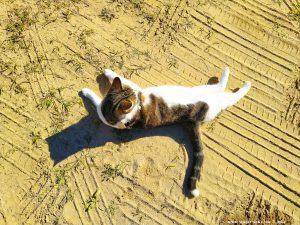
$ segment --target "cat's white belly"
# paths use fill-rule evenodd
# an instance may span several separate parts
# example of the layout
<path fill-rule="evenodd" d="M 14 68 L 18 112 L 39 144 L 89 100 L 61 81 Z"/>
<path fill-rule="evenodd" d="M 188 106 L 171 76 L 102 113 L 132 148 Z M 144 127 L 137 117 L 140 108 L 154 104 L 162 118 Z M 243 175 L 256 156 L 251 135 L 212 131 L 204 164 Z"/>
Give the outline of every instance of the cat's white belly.
<path fill-rule="evenodd" d="M 204 85 L 204 86 L 191 87 L 175 86 L 166 86 L 154 87 L 148 88 L 143 90 L 143 95 L 145 96 L 145 100 L 144 104 L 146 105 L 150 103 L 151 99 L 150 100 L 150 95 L 153 94 L 154 96 L 162 98 L 166 103 L 168 107 L 172 107 L 178 105 L 183 105 L 192 104 L 196 103 L 200 101 L 205 102 L 209 104 L 215 101 L 221 93 L 219 91 L 213 90 L 208 86 Z"/>
<path fill-rule="evenodd" d="M 209 121 L 213 119 L 222 111 L 222 107 L 219 106 L 222 100 L 222 92 L 212 85 L 204 85 L 202 86 L 191 87 L 177 86 L 166 86 L 152 87 L 142 90 L 144 97 L 145 95 L 145 100 L 144 104 L 146 105 L 151 103 L 150 95 L 153 94 L 154 96 L 162 98 L 169 107 L 171 107 L 179 105 L 183 105 L 194 104 L 200 101 L 209 104 L 209 109 L 206 116 L 204 122 Z"/>

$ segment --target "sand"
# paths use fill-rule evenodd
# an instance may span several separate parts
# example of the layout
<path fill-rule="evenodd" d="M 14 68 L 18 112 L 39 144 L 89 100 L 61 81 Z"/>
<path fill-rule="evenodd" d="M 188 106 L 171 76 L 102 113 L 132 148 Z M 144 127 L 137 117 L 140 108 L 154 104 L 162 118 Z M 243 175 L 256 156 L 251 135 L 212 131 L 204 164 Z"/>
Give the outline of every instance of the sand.
<path fill-rule="evenodd" d="M 300 7 L 296 0 L 209 0 L 178 0 L 174 1 L 146 0 L 41 0 L 37 1 L 1 0 L 0 16 L 0 130 L 0 224 L 154 224 L 246 224 L 300 224 L 300 51 L 299 15 Z M 190 168 L 191 148 L 188 137 L 179 125 L 145 131 L 117 131 L 102 124 L 97 117 L 94 109 L 88 101 L 83 101 L 78 92 L 86 86 L 103 95 L 109 86 L 101 72 L 106 68 L 110 68 L 144 87 L 155 85 L 174 84 L 193 86 L 206 83 L 220 76 L 225 66 L 229 66 L 231 71 L 227 89 L 233 91 L 249 79 L 252 83 L 252 89 L 239 103 L 224 112 L 216 119 L 200 128 L 204 148 L 205 160 L 198 185 L 200 192 L 199 198 L 190 198 L 185 187 L 186 175 Z"/>

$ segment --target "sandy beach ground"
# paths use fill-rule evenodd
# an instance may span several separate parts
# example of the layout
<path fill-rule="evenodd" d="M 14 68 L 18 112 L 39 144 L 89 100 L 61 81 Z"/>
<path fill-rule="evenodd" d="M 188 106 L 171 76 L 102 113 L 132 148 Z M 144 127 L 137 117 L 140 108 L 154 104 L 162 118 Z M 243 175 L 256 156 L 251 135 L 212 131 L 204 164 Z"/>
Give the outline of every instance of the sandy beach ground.
<path fill-rule="evenodd" d="M 1 0 L 0 19 L 0 224 L 96 224 L 122 225 L 131 224 L 183 224 L 246 224 L 300 224 L 300 27 L 300 3 L 296 0 L 105 0 L 28 0 Z M 252 81 L 252 89 L 239 103 L 224 112 L 212 122 L 201 126 L 201 130 L 205 159 L 198 186 L 201 194 L 198 198 L 190 198 L 185 191 L 186 175 L 190 168 L 191 148 L 188 137 L 179 125 L 144 131 L 118 131 L 101 124 L 90 102 L 82 100 L 78 93 L 86 86 L 103 96 L 109 84 L 101 72 L 106 68 L 110 68 L 143 87 L 168 84 L 192 86 L 204 84 L 220 76 L 225 66 L 231 69 L 228 91 L 233 91 L 247 80 Z"/>

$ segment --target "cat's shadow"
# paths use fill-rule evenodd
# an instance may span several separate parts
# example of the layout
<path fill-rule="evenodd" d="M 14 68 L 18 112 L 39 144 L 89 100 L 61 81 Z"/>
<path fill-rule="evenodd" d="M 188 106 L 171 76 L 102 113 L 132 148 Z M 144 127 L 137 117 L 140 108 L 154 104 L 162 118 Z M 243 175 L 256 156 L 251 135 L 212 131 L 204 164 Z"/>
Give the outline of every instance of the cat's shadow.
<path fill-rule="evenodd" d="M 129 142 L 140 138 L 152 136 L 166 136 L 171 138 L 180 144 L 184 145 L 188 155 L 189 161 L 185 173 L 185 177 L 183 181 L 182 190 L 185 195 L 190 198 L 192 197 L 187 188 L 187 181 L 190 175 L 193 163 L 193 152 L 189 137 L 181 125 L 174 125 L 144 130 L 118 130 L 110 127 L 102 123 L 98 117 L 98 116 L 90 101 L 84 98 L 79 94 L 82 98 L 85 106 L 89 114 L 78 122 L 66 128 L 60 132 L 49 137 L 46 140 L 49 146 L 50 155 L 55 165 L 58 164 L 70 156 L 77 153 L 83 149 L 104 146 L 108 141 L 116 144 Z"/>

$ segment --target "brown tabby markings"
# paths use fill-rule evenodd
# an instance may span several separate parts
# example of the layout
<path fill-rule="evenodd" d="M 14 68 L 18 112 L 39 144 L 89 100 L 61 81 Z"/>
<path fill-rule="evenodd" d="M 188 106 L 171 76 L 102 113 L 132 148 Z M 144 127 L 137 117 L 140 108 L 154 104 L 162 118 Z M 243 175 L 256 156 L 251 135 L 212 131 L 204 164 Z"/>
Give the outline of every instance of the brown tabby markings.
<path fill-rule="evenodd" d="M 209 108 L 208 104 L 200 101 L 194 104 L 184 105 L 180 105 L 169 107 L 162 98 L 150 95 L 150 103 L 144 106 L 144 97 L 140 91 L 138 95 L 137 99 L 135 93 L 129 86 L 122 86 L 119 78 L 115 78 L 109 91 L 103 100 L 101 110 L 106 120 L 111 124 L 115 124 L 119 122 L 121 116 L 129 112 L 137 103 L 141 107 L 128 123 L 124 124 L 127 129 L 131 129 L 152 128 L 160 126 L 179 123 L 185 125 L 191 139 L 191 143 L 193 147 L 194 160 L 192 173 L 188 182 L 188 187 L 190 191 L 196 189 L 196 183 L 200 176 L 200 170 L 203 162 L 202 143 L 201 145 L 200 135 L 198 131 L 198 123 L 203 121 Z"/>
<path fill-rule="evenodd" d="M 130 88 L 127 86 L 123 85 L 123 88 L 121 85 L 121 81 L 117 78 L 112 84 L 106 96 L 103 100 L 101 109 L 103 114 L 104 115 L 106 120 L 111 124 L 115 124 L 120 121 L 120 117 L 125 114 L 129 112 L 135 104 L 136 100 L 135 92 Z"/>
<path fill-rule="evenodd" d="M 155 97 L 154 95 L 150 95 L 151 101 L 149 105 L 144 106 L 141 104 L 141 109 L 140 111 L 133 120 L 129 127 L 126 123 L 126 127 L 131 128 L 151 128 L 171 124 L 189 122 L 193 122 L 202 121 L 204 118 L 208 109 L 208 105 L 203 102 L 199 102 L 195 104 L 187 105 L 177 105 L 179 106 L 169 108 L 162 98 Z M 139 98 L 141 103 L 143 102 L 143 96 L 139 93 Z"/>
<path fill-rule="evenodd" d="M 205 122 L 213 120 L 222 111 L 236 103 L 247 94 L 251 87 L 251 81 L 245 81 L 244 86 L 234 93 L 226 92 L 225 90 L 228 80 L 230 68 L 226 67 L 220 80 L 217 84 L 211 85 L 202 85 L 189 88 L 188 87 L 167 85 L 158 87 L 153 87 L 142 89 L 134 83 L 120 76 L 111 70 L 105 69 L 104 74 L 112 83 L 110 90 L 102 101 L 94 92 L 87 88 L 83 88 L 82 92 L 84 96 L 90 99 L 97 108 L 97 112 L 101 120 L 107 125 L 118 129 L 145 128 L 149 128 L 178 123 L 185 126 L 191 138 L 191 142 L 194 152 L 194 160 L 192 173 L 188 182 L 188 186 L 191 194 L 195 197 L 199 196 L 199 191 L 196 187 L 196 182 L 199 177 L 203 159 L 202 144 L 198 130 L 198 123 Z M 122 88 L 121 80 L 124 85 Z"/>

